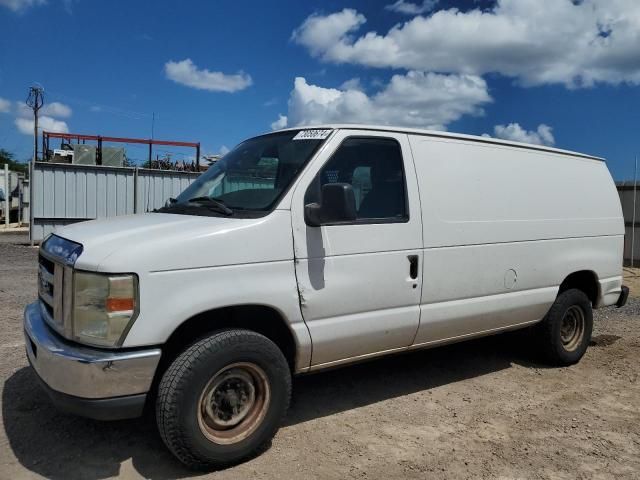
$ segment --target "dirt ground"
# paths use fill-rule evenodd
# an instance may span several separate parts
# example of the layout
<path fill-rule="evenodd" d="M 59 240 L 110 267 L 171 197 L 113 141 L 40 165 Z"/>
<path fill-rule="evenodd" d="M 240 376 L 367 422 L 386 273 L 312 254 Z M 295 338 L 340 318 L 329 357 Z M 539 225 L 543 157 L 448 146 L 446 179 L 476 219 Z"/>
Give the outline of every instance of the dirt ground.
<path fill-rule="evenodd" d="M 568 368 L 548 368 L 537 363 L 523 335 L 504 335 L 380 360 L 296 379 L 292 407 L 284 425 L 266 452 L 244 464 L 201 477 L 227 479 L 266 478 L 389 478 L 576 479 L 640 478 L 640 298 L 633 298 L 625 308 L 598 310 L 592 346 L 579 364 Z M 36 249 L 16 244 L 24 238 L 5 234 L 0 236 L 0 374 L 2 416 L 0 430 L 0 479 L 42 478 L 67 479 L 201 478 L 185 469 L 168 453 L 158 436 L 152 416 L 132 421 L 103 423 L 57 413 L 39 387 L 25 359 L 21 322 L 23 307 L 36 297 Z M 640 297 L 640 273 L 626 270 L 634 296 Z"/>

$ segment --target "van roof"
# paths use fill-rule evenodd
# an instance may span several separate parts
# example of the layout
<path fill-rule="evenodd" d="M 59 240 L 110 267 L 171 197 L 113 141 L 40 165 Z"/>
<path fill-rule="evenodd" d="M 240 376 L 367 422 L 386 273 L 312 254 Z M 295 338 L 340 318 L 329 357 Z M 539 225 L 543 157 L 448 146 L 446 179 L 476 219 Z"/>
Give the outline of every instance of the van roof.
<path fill-rule="evenodd" d="M 504 140 L 486 136 L 480 136 L 441 131 L 393 126 L 365 124 L 319 124 L 315 125 L 301 126 L 283 129 L 278 131 L 296 130 L 303 129 L 350 129 L 380 131 L 384 131 L 420 135 L 441 138 L 457 139 L 482 143 L 508 146 L 565 155 L 590 159 L 595 160 L 604 161 L 604 158 L 567 150 L 540 145 Z"/>

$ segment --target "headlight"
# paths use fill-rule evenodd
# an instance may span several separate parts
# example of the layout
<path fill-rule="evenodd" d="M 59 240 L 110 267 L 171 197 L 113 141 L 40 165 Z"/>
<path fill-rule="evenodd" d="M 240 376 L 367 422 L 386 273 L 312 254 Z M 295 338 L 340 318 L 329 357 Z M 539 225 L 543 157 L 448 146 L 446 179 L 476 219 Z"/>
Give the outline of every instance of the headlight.
<path fill-rule="evenodd" d="M 110 275 L 82 272 L 75 272 L 74 277 L 73 323 L 73 338 L 80 342 L 98 346 L 113 347 L 120 346 L 138 311 L 137 290 L 137 277 L 133 275 Z"/>

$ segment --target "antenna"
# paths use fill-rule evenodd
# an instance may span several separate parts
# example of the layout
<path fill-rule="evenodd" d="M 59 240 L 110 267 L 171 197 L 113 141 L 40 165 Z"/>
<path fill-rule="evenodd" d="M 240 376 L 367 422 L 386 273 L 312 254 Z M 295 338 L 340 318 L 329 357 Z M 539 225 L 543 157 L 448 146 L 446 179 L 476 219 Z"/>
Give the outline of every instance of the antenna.
<path fill-rule="evenodd" d="M 30 87 L 28 96 L 25 103 L 33 110 L 34 114 L 34 151 L 33 162 L 36 163 L 38 156 L 38 113 L 44 104 L 44 88 L 37 83 Z"/>

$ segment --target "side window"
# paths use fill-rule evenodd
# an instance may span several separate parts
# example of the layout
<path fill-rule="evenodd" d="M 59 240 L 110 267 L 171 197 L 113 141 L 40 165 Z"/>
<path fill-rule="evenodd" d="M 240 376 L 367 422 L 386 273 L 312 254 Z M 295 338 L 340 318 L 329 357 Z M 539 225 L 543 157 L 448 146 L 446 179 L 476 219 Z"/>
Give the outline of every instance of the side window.
<path fill-rule="evenodd" d="M 356 208 L 359 209 L 363 199 L 367 196 L 371 189 L 371 166 L 359 166 L 355 168 L 353 175 L 353 180 L 352 184 L 354 191 L 356 202 Z"/>
<path fill-rule="evenodd" d="M 305 194 L 305 204 L 319 202 L 323 185 L 330 183 L 348 183 L 352 185 L 355 196 L 358 220 L 406 221 L 408 217 L 404 169 L 400 145 L 394 139 L 353 137 L 345 140 L 320 171 Z"/>

